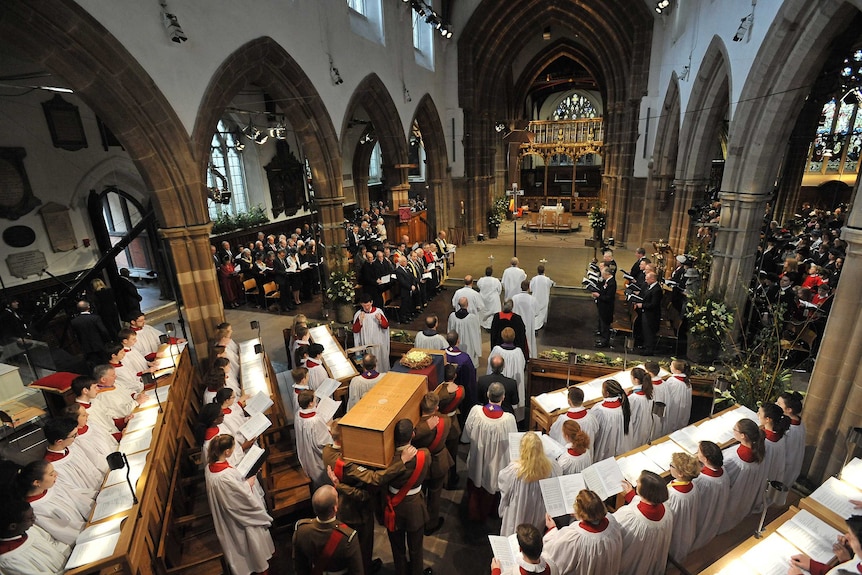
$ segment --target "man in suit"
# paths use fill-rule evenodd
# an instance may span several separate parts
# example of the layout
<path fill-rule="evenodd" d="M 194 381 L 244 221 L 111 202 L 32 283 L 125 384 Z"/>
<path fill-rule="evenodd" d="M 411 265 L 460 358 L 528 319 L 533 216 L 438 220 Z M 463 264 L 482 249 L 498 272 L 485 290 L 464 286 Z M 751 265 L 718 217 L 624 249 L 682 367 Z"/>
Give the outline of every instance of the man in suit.
<path fill-rule="evenodd" d="M 633 264 L 630 271 L 630 276 L 637 278 L 641 270 L 641 264 L 642 260 L 646 257 L 646 252 L 643 247 L 639 247 L 636 251 L 637 259 Z"/>
<path fill-rule="evenodd" d="M 89 303 L 83 300 L 78 302 L 77 307 L 78 315 L 70 321 L 70 325 L 77 338 L 82 352 L 90 365 L 104 363 L 104 348 L 112 339 L 100 317 L 91 313 Z"/>
<path fill-rule="evenodd" d="M 142 298 L 135 285 L 130 278 L 130 273 L 127 267 L 119 269 L 119 277 L 117 282 L 113 286 L 116 298 L 117 309 L 121 318 L 126 318 L 133 312 L 140 309 Z"/>
<path fill-rule="evenodd" d="M 491 373 L 478 378 L 477 389 L 477 393 L 479 398 L 487 397 L 487 393 L 489 388 L 492 383 L 500 383 L 505 388 L 505 396 L 501 404 L 504 411 L 514 414 L 514 406 L 518 405 L 520 399 L 516 380 L 502 374 L 505 367 L 505 361 L 503 357 L 496 355 L 490 358 L 489 362 L 491 369 Z"/>
<path fill-rule="evenodd" d="M 637 304 L 637 307 L 642 310 L 641 322 L 643 337 L 643 354 L 648 356 L 654 354 L 661 316 L 662 291 L 657 279 L 657 273 L 650 271 L 645 276 L 646 288 L 641 291 L 642 302 Z"/>
<path fill-rule="evenodd" d="M 406 268 L 407 260 L 406 256 L 398 256 L 396 271 L 396 276 L 400 289 L 400 296 L 399 319 L 399 323 L 408 323 L 414 312 L 413 300 L 417 287 L 418 282 L 412 273 Z"/>
<path fill-rule="evenodd" d="M 293 310 L 297 307 L 291 300 L 290 296 L 292 288 L 292 272 L 290 270 L 290 264 L 287 259 L 287 250 L 284 248 L 279 248 L 275 259 L 273 263 L 273 271 L 276 283 L 278 284 L 280 295 L 280 299 L 279 304 L 282 309 Z"/>
<path fill-rule="evenodd" d="M 610 327 L 613 321 L 615 298 L 616 300 L 616 282 L 614 276 L 608 267 L 604 267 L 601 273 L 602 281 L 597 292 L 593 292 L 592 295 L 597 305 L 600 330 L 599 338 L 596 342 L 595 346 L 599 348 L 609 347 L 610 343 Z"/>

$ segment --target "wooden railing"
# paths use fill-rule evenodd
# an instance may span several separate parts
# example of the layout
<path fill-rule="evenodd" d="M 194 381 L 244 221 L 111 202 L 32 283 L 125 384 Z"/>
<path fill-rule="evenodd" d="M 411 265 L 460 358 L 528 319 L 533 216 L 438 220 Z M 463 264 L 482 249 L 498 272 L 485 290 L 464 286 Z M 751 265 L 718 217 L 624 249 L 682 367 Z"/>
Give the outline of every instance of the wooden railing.
<path fill-rule="evenodd" d="M 602 144 L 604 135 L 602 118 L 587 119 L 556 121 L 530 121 L 528 130 L 536 135 L 532 145 L 537 146 L 564 144 Z"/>

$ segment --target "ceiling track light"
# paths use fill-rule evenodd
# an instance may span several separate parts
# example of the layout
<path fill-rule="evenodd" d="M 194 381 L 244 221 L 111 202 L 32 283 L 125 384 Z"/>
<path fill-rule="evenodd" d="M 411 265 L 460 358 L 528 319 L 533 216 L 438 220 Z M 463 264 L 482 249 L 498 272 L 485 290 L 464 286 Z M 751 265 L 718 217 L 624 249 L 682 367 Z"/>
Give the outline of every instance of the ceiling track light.
<path fill-rule="evenodd" d="M 450 23 L 445 22 L 443 18 L 428 4 L 423 0 L 402 0 L 405 4 L 409 2 L 412 10 L 416 12 L 419 17 L 424 19 L 427 24 L 434 27 L 435 30 L 439 30 L 442 36 L 447 39 L 453 36 L 452 28 Z"/>
<path fill-rule="evenodd" d="M 340 75 L 339 71 L 334 65 L 333 59 L 329 55 L 330 75 L 333 85 L 338 85 L 343 84 L 343 80 Z"/>
<path fill-rule="evenodd" d="M 168 11 L 166 0 L 160 0 L 162 22 L 168 36 L 171 41 L 177 44 L 181 44 L 189 39 L 181 27 L 176 16 Z"/>

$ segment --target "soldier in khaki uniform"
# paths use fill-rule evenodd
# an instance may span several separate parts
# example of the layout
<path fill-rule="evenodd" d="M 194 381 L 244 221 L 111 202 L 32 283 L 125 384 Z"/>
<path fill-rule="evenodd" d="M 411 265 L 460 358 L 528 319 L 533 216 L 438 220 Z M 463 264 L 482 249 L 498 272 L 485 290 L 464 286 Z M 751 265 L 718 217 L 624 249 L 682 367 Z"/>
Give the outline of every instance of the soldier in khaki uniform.
<path fill-rule="evenodd" d="M 427 448 L 432 456 L 431 467 L 427 478 L 424 483 L 426 505 L 429 517 L 423 535 L 428 536 L 439 530 L 445 520 L 440 515 L 440 502 L 444 483 L 454 462 L 451 455 L 446 447 L 446 442 L 451 426 L 451 419 L 444 415 L 439 414 L 438 409 L 440 401 L 437 393 L 428 393 L 423 398 L 420 404 L 420 419 L 415 428 L 412 443 L 416 448 Z"/>
<path fill-rule="evenodd" d="M 314 573 L 322 573 L 352 575 L 364 575 L 362 558 L 355 530 L 336 519 L 338 508 L 338 495 L 334 487 L 326 485 L 317 489 L 312 498 L 312 504 L 316 517 L 312 519 L 302 519 L 296 525 L 293 540 L 293 552 L 294 572 L 298 575 L 310 575 Z"/>
<path fill-rule="evenodd" d="M 449 418 L 451 423 L 445 445 L 452 459 L 452 465 L 449 470 L 449 476 L 446 489 L 452 490 L 457 489 L 460 478 L 456 471 L 457 465 L 457 456 L 462 430 L 458 416 L 460 406 L 465 396 L 465 388 L 454 383 L 458 368 L 457 364 L 446 364 L 444 368 L 444 382 L 436 392 L 439 397 L 438 412 Z"/>

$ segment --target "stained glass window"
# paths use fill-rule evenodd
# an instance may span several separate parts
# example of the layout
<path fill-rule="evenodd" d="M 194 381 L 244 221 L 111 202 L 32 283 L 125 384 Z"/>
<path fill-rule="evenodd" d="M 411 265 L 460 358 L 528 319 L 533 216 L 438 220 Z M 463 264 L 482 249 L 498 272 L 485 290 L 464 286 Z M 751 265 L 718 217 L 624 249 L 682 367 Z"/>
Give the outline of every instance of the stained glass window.
<path fill-rule="evenodd" d="M 554 120 L 569 120 L 589 118 L 596 118 L 598 114 L 590 100 L 579 94 L 571 94 L 562 101 L 554 112 Z"/>
<path fill-rule="evenodd" d="M 210 162 L 210 167 L 207 171 L 207 187 L 223 190 L 226 186 L 231 195 L 230 203 L 226 205 L 209 201 L 209 217 L 214 221 L 224 211 L 232 214 L 245 213 L 248 205 L 242 156 L 237 149 L 237 143 L 234 135 L 222 121 L 219 121 L 217 132 L 213 135 Z"/>

